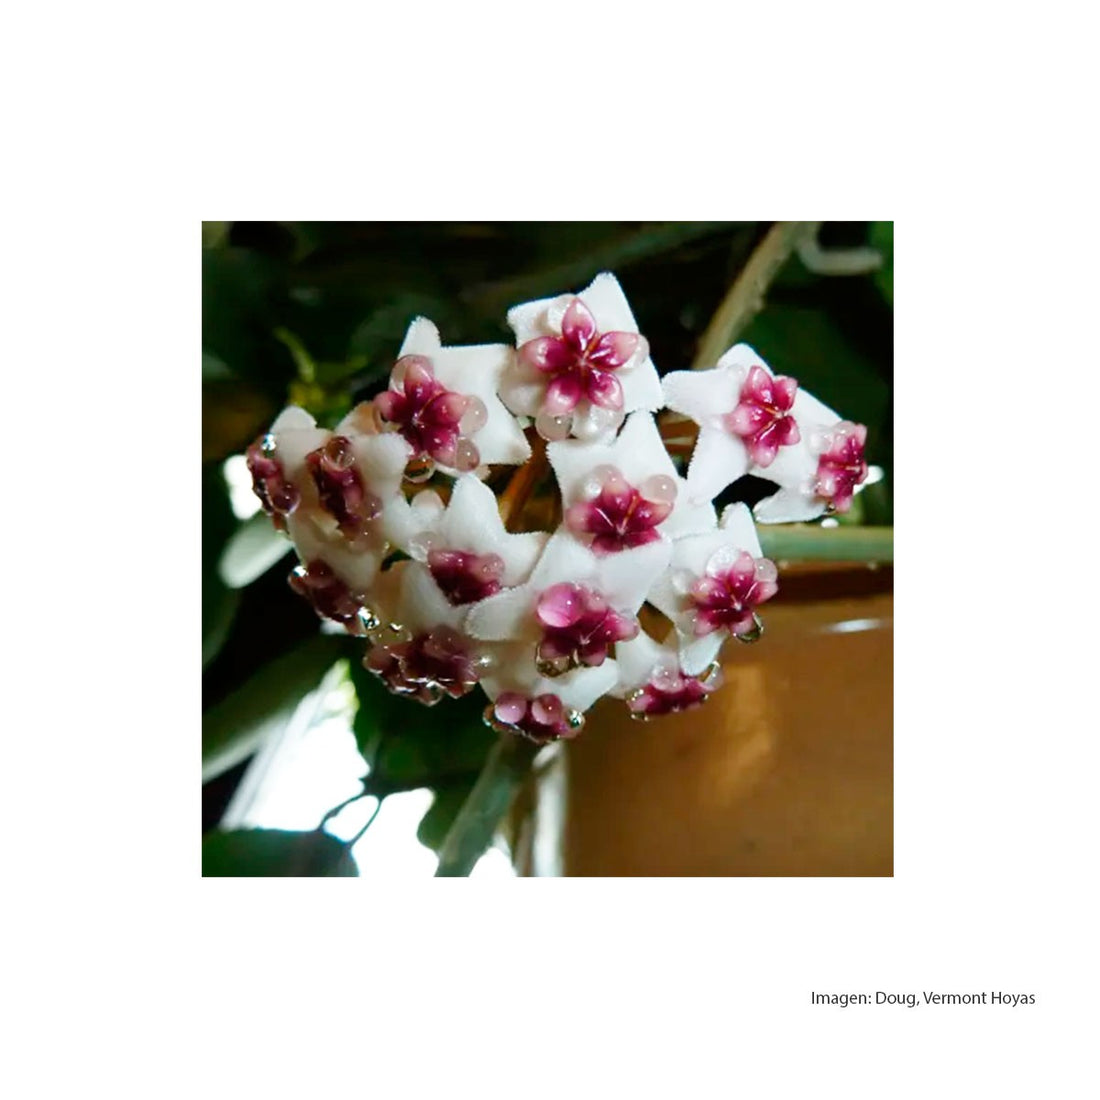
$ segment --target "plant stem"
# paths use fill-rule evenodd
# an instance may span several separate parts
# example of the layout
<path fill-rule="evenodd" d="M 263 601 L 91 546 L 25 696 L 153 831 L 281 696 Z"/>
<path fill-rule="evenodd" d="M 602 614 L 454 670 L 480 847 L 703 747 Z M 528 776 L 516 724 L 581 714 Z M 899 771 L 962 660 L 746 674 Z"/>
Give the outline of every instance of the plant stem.
<path fill-rule="evenodd" d="M 759 525 L 757 529 L 764 555 L 772 559 L 883 562 L 893 562 L 893 527 L 842 526 L 827 528 L 815 525 L 797 524 L 775 525 Z"/>
<path fill-rule="evenodd" d="M 802 238 L 816 232 L 819 222 L 776 222 L 752 254 L 711 319 L 701 339 L 692 369 L 706 369 L 714 366 L 721 355 L 735 343 L 736 339 L 763 305 L 765 292 L 773 279 Z"/>
<path fill-rule="evenodd" d="M 467 877 L 481 856 L 489 848 L 498 825 L 508 811 L 517 788 L 528 773 L 540 748 L 537 744 L 510 733 L 503 733 L 491 751 L 473 788 L 454 821 L 441 847 L 436 877 Z"/>
<path fill-rule="evenodd" d="M 538 483 L 549 468 L 546 450 L 546 442 L 534 432 L 529 434 L 533 454 L 526 463 L 518 467 L 500 496 L 498 507 L 503 524 L 510 532 L 515 533 L 520 521 L 524 507 Z"/>

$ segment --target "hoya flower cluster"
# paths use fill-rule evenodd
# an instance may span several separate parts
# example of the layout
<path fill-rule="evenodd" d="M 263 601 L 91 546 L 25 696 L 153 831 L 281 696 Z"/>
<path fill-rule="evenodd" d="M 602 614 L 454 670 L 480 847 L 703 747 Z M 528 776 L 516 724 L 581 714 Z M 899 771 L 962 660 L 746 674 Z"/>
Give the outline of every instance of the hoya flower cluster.
<path fill-rule="evenodd" d="M 634 717 L 642 719 L 699 705 L 719 686 L 719 652 L 726 639 L 753 640 L 762 630 L 757 609 L 777 591 L 777 567 L 763 557 L 750 509 L 738 503 L 717 514 L 711 501 L 745 472 L 768 478 L 780 489 L 754 509 L 760 522 L 804 520 L 849 507 L 854 489 L 866 478 L 863 427 L 843 421 L 789 378 L 775 376 L 748 345 L 732 347 L 712 369 L 659 375 L 615 277 L 602 273 L 583 292 L 518 305 L 507 314 L 516 345 L 444 347 L 433 323 L 420 317 L 410 326 L 385 392 L 355 408 L 331 431 L 299 408 L 289 407 L 247 453 L 256 493 L 275 524 L 289 535 L 301 560 L 289 582 L 321 615 L 366 640 L 364 664 L 394 692 L 431 704 L 481 688 L 489 698 L 486 721 L 542 743 L 576 735 L 589 708 L 604 694 L 622 698 Z M 484 483 L 491 470 L 533 462 L 532 442 L 542 447 L 556 483 L 559 523 L 554 531 L 511 533 L 502 520 L 497 495 Z M 654 416 L 665 406 L 699 426 L 694 450 L 683 477 L 666 450 Z M 639 622 L 645 604 L 647 623 L 662 622 L 654 637 Z M 438 488 L 416 487 L 432 477 Z"/>

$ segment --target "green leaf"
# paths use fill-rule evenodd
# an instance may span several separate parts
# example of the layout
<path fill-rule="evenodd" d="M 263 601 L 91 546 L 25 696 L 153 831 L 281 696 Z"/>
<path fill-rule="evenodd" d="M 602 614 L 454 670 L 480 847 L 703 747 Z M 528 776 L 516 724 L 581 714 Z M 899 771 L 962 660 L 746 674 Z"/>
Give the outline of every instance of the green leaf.
<path fill-rule="evenodd" d="M 269 517 L 264 512 L 258 512 L 240 525 L 230 537 L 221 554 L 218 566 L 219 578 L 231 589 L 242 588 L 255 581 L 289 553 L 293 547 L 288 537 L 274 527 Z"/>
<path fill-rule="evenodd" d="M 481 718 L 487 700 L 478 689 L 458 700 L 444 699 L 431 708 L 389 693 L 375 675 L 366 671 L 358 660 L 351 660 L 352 679 L 360 703 L 352 726 L 360 750 L 370 769 L 365 788 L 381 797 L 394 792 L 428 787 L 437 788 L 454 781 L 472 778 L 479 772 L 496 738 Z"/>
<path fill-rule="evenodd" d="M 334 635 L 317 635 L 267 665 L 226 698 L 203 714 L 203 783 L 239 763 L 255 752 L 266 739 L 284 729 L 304 696 L 318 687 L 325 673 L 339 660 L 349 655 L 348 638 Z"/>
<path fill-rule="evenodd" d="M 472 304 L 486 312 L 495 312 L 517 302 L 570 288 L 578 289 L 602 270 L 620 271 L 635 263 L 675 250 L 690 242 L 733 229 L 738 223 L 726 222 L 670 222 L 647 224 L 638 229 L 616 232 L 613 239 L 593 242 L 592 231 L 602 225 L 618 227 L 613 223 L 567 223 L 549 228 L 553 236 L 555 261 L 541 269 L 489 284 L 471 288 L 464 297 Z M 571 231 L 581 234 L 568 249 Z"/>
<path fill-rule="evenodd" d="M 202 574 L 203 668 L 217 655 L 231 628 L 238 605 L 238 594 L 226 586 L 218 572 L 217 565 L 224 545 L 237 523 L 230 507 L 227 488 L 219 467 L 208 464 L 202 470 Z"/>
<path fill-rule="evenodd" d="M 438 852 L 460 810 L 473 788 L 476 778 L 472 778 L 447 785 L 436 791 L 434 801 L 422 819 L 417 831 L 417 839 L 427 847 Z"/>
<path fill-rule="evenodd" d="M 215 831 L 204 836 L 202 849 L 203 877 L 356 877 L 358 873 L 354 860 L 344 843 L 325 832 L 295 832 L 265 829 L 249 829 L 236 831 Z"/>
<path fill-rule="evenodd" d="M 870 232 L 870 243 L 883 254 L 883 265 L 875 271 L 873 276 L 876 284 L 890 305 L 893 306 L 893 240 L 894 222 L 872 222 Z"/>
<path fill-rule="evenodd" d="M 202 349 L 222 361 L 234 376 L 248 380 L 274 399 L 281 398 L 294 369 L 291 357 L 273 336 L 283 299 L 278 268 L 271 259 L 249 250 L 229 247 L 202 251 Z"/>
<path fill-rule="evenodd" d="M 218 357 L 204 350 L 202 356 L 202 377 L 204 382 L 213 381 L 224 381 L 231 380 L 233 376 L 228 366 Z"/>
<path fill-rule="evenodd" d="M 211 249 L 219 247 L 226 242 L 231 222 L 223 221 L 202 221 L 202 248 Z"/>
<path fill-rule="evenodd" d="M 388 371 L 396 357 L 408 326 L 418 316 L 430 317 L 438 326 L 444 323 L 439 314 L 440 304 L 438 298 L 426 294 L 408 293 L 399 295 L 371 313 L 353 332 L 348 342 L 348 357 L 361 363 L 380 361 L 377 368 Z"/>

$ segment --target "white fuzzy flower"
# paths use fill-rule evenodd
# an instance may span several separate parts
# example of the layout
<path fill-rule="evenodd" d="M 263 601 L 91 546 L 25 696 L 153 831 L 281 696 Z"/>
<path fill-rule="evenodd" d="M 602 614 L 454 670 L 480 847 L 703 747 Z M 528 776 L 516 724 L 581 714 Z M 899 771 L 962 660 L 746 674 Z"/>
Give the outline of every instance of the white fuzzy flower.
<path fill-rule="evenodd" d="M 717 519 L 709 502 L 691 503 L 651 415 L 642 411 L 630 415 L 618 437 L 608 443 L 588 443 L 572 440 L 549 444 L 547 454 L 562 493 L 565 527 L 599 554 L 615 553 L 661 539 L 713 529 Z"/>
<path fill-rule="evenodd" d="M 369 407 L 377 429 L 399 433 L 408 445 L 411 479 L 423 479 L 437 469 L 454 474 L 473 470 L 483 464 L 518 464 L 530 458 L 530 448 L 516 421 L 501 402 L 498 393 L 502 377 L 515 352 L 505 345 L 487 345 L 443 347 L 435 324 L 420 317 L 410 325 L 390 380 L 389 389 L 376 397 Z"/>
<path fill-rule="evenodd" d="M 637 410 L 657 411 L 662 402 L 659 378 L 622 289 L 613 275 L 604 272 L 577 295 L 567 294 L 522 304 L 508 311 L 508 321 L 516 335 L 518 354 L 505 376 L 500 396 L 514 413 L 534 418 L 538 431 L 547 439 L 561 439 L 570 434 L 588 440 L 610 436 L 627 415 Z"/>
<path fill-rule="evenodd" d="M 544 532 L 509 533 L 500 518 L 496 495 L 472 474 L 457 478 L 447 506 L 435 492 L 428 490 L 418 493 L 409 505 L 402 502 L 395 507 L 396 517 L 391 527 L 397 546 L 427 567 L 440 589 L 454 606 L 466 606 L 526 581 L 549 537 Z"/>
<path fill-rule="evenodd" d="M 667 566 L 671 547 L 661 540 L 613 555 L 598 556 L 562 528 L 552 537 L 526 583 L 485 600 L 470 610 L 465 627 L 473 637 L 491 640 L 522 640 L 536 643 L 535 655 L 541 671 L 555 676 L 573 667 L 602 665 L 615 644 L 638 634 L 637 613 L 654 581 Z"/>
<path fill-rule="evenodd" d="M 829 510 L 845 511 L 850 502 L 852 488 L 866 477 L 865 463 L 860 473 L 865 429 L 841 422 L 838 415 L 788 377 L 776 376 L 750 346 L 741 343 L 725 353 L 712 370 L 673 372 L 662 380 L 667 406 L 693 419 L 701 427 L 687 474 L 688 492 L 693 500 L 709 500 L 746 472 L 779 483 L 782 492 L 760 503 L 754 511 L 760 521 L 773 522 L 813 518 Z"/>
<path fill-rule="evenodd" d="M 763 557 L 750 510 L 742 503 L 725 508 L 717 531 L 684 537 L 675 541 L 670 568 L 658 578 L 649 594 L 649 601 L 673 622 L 679 639 L 679 662 L 684 673 L 696 677 L 716 660 L 724 641 L 731 636 L 750 641 L 759 635 L 760 625 L 754 609 L 775 594 L 777 571 L 774 563 Z"/>

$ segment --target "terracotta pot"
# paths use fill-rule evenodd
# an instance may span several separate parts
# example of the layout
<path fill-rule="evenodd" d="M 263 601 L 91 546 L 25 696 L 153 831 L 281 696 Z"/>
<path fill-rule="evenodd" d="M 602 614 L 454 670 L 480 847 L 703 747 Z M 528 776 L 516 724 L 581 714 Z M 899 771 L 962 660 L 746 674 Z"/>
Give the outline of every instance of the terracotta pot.
<path fill-rule="evenodd" d="M 767 876 L 887 876 L 893 874 L 892 570 L 880 570 L 877 576 L 842 569 L 826 574 L 788 575 L 777 598 L 766 609 L 764 638 L 753 645 L 727 645 L 724 686 L 700 709 L 646 723 L 631 721 L 621 704 L 606 700 L 592 711 L 582 735 L 562 748 L 526 792 L 525 823 L 516 838 L 517 868 L 524 874 L 647 876 L 710 875 Z"/>

